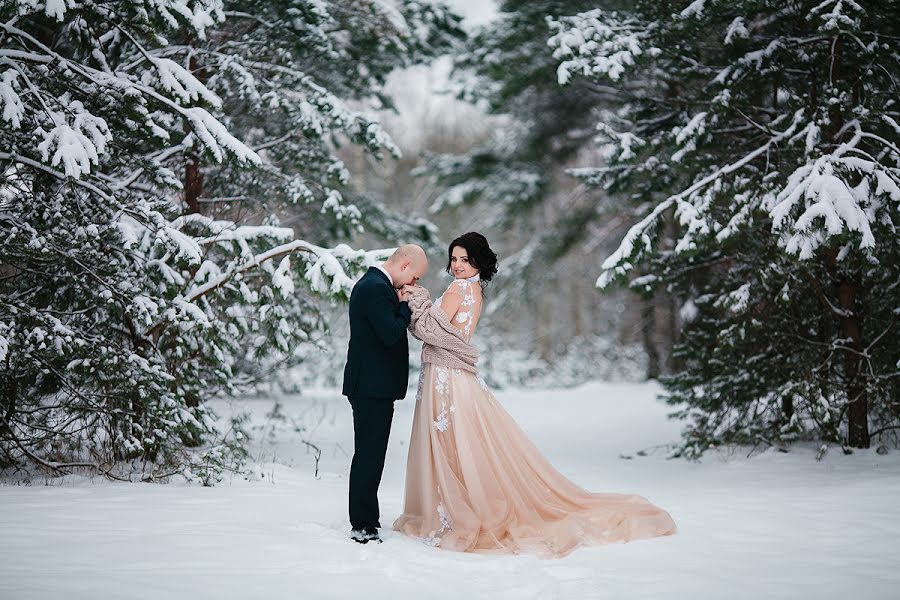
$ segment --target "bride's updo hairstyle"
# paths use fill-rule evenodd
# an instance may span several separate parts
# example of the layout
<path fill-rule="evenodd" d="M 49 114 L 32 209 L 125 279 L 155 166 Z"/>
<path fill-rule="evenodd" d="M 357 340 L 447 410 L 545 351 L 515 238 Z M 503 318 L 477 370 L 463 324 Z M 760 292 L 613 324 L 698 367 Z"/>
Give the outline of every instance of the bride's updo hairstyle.
<path fill-rule="evenodd" d="M 446 269 L 447 273 L 452 273 L 451 269 L 453 248 L 458 246 L 465 249 L 471 266 L 478 270 L 482 287 L 485 287 L 497 272 L 497 256 L 491 249 L 486 238 L 477 232 L 469 232 L 458 237 L 451 242 L 448 249 L 448 263 Z"/>

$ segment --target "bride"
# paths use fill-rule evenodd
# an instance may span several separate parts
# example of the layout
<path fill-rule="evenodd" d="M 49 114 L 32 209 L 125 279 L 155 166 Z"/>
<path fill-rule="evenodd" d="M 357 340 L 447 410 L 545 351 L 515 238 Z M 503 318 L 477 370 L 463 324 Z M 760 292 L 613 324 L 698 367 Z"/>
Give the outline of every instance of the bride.
<path fill-rule="evenodd" d="M 668 513 L 637 495 L 587 492 L 576 486 L 552 467 L 498 402 L 473 367 L 478 352 L 469 346 L 482 313 L 484 287 L 497 271 L 497 259 L 484 236 L 474 232 L 463 235 L 450 243 L 448 269 L 455 279 L 432 307 L 425 288 L 411 287 L 412 333 L 425 342 L 408 457 L 404 511 L 392 528 L 434 546 L 457 551 L 496 553 L 530 553 L 548 557 L 562 557 L 581 545 L 620 542 L 673 534 L 677 528 Z M 440 343 L 440 338 L 422 334 L 430 317 L 433 327 L 454 343 Z"/>

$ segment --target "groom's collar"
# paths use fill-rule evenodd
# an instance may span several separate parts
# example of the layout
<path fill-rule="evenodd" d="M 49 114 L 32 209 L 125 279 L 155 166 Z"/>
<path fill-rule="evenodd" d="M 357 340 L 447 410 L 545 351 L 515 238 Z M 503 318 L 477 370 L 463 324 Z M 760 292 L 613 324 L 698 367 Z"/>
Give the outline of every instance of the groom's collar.
<path fill-rule="evenodd" d="M 375 265 L 374 267 L 381 271 L 387 278 L 392 287 L 393 287 L 393 280 L 390 274 L 383 266 L 379 265 Z"/>

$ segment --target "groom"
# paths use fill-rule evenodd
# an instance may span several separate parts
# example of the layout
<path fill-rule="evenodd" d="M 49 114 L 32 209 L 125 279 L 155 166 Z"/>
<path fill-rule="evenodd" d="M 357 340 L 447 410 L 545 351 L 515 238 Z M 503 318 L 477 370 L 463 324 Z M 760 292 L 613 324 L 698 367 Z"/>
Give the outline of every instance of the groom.
<path fill-rule="evenodd" d="M 377 494 L 383 471 L 393 412 L 393 401 L 405 397 L 408 384 L 409 362 L 406 329 L 410 322 L 411 312 L 407 303 L 410 294 L 400 288 L 416 284 L 427 268 L 427 258 L 421 247 L 414 245 L 403 245 L 383 265 L 370 268 L 353 288 L 349 303 L 350 337 L 347 362 L 345 367 L 342 394 L 347 396 L 353 410 L 354 447 L 349 486 L 349 513 L 352 529 L 351 538 L 360 543 L 379 542 L 379 510 Z"/>

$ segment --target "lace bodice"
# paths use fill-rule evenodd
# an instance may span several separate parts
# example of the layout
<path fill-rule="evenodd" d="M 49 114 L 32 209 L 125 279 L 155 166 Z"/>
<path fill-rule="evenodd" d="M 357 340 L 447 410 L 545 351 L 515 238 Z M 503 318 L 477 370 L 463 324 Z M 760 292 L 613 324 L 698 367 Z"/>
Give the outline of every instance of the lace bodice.
<path fill-rule="evenodd" d="M 471 341 L 480 315 L 483 301 L 480 287 L 477 276 L 466 279 L 456 279 L 450 284 L 445 293 L 434 303 L 447 313 L 453 325 L 463 331 L 466 342 Z"/>

